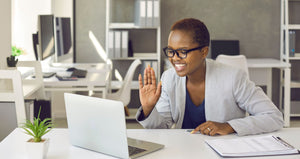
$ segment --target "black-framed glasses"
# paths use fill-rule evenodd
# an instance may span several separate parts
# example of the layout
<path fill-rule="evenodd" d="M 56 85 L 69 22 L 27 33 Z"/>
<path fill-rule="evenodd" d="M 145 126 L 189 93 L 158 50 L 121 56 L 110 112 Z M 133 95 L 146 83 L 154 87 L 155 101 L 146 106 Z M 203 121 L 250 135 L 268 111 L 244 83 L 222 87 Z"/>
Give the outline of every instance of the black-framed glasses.
<path fill-rule="evenodd" d="M 187 53 L 191 52 L 192 51 L 197 50 L 201 49 L 200 50 L 204 47 L 208 45 L 203 45 L 195 48 L 190 49 L 186 50 L 188 49 L 178 49 L 174 50 L 168 47 L 163 48 L 163 50 L 166 56 L 171 58 L 174 57 L 175 53 L 176 53 L 176 54 L 179 58 L 183 59 L 187 57 Z"/>

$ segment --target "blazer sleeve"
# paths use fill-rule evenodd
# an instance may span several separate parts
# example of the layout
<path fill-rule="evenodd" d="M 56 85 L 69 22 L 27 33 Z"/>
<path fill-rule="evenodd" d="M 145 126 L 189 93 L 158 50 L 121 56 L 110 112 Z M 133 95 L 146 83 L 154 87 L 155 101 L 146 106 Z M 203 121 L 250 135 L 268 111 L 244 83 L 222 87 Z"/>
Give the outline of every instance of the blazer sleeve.
<path fill-rule="evenodd" d="M 172 119 L 172 117 L 170 105 L 169 101 L 170 101 L 168 94 L 168 88 L 170 88 L 170 87 L 167 82 L 168 81 L 166 73 L 163 73 L 161 80 L 162 82 L 162 90 L 161 95 L 158 101 L 152 111 L 147 118 L 140 120 L 138 119 L 141 119 L 142 107 L 140 106 L 136 115 L 136 120 L 145 128 L 159 128 L 164 129 L 171 128 L 174 123 L 174 122 Z"/>
<path fill-rule="evenodd" d="M 233 94 L 238 105 L 250 115 L 244 118 L 235 119 L 228 121 L 228 122 L 237 133 L 239 136 L 246 135 L 265 133 L 270 132 L 278 130 L 282 128 L 284 124 L 282 114 L 272 102 L 266 95 L 261 88 L 256 86 L 252 81 L 250 81 L 248 77 L 244 71 L 238 71 L 235 78 L 232 82 L 233 90 L 232 88 Z"/>

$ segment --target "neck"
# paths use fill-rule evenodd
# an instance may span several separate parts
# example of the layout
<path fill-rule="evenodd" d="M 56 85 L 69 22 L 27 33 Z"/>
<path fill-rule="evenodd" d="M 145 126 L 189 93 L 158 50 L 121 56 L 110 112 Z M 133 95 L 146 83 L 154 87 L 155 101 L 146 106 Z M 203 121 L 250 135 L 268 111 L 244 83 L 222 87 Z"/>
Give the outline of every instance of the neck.
<path fill-rule="evenodd" d="M 187 81 L 191 83 L 192 84 L 203 84 L 201 83 L 205 82 L 206 70 L 206 64 L 205 60 L 204 60 L 201 67 L 192 73 L 193 74 L 187 75 Z"/>

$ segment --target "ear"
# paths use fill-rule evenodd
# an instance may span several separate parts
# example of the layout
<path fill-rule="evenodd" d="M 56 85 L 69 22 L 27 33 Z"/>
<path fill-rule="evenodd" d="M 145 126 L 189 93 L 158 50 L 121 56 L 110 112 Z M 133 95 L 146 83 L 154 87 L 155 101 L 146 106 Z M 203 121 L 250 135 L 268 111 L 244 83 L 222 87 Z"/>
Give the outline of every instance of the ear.
<path fill-rule="evenodd" d="M 209 50 L 209 46 L 207 46 L 203 48 L 202 51 L 202 57 L 205 58 L 207 57 Z"/>

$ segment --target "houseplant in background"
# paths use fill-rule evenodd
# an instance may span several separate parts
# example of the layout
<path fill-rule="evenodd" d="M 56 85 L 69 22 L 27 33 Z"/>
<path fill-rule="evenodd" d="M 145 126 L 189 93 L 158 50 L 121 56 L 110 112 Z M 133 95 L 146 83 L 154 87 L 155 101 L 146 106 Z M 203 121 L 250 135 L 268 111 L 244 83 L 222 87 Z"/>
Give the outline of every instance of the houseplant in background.
<path fill-rule="evenodd" d="M 20 48 L 15 47 L 17 46 L 12 46 L 12 50 L 10 51 L 12 51 L 10 56 L 8 57 L 7 58 L 7 66 L 10 67 L 16 67 L 16 65 L 18 61 L 17 56 L 21 55 L 21 53 L 22 55 L 24 51 Z"/>
<path fill-rule="evenodd" d="M 36 119 L 35 117 L 32 123 L 30 120 L 26 120 L 22 127 L 22 128 L 26 131 L 24 132 L 34 138 L 32 138 L 27 141 L 26 145 L 28 156 L 28 158 L 33 159 L 45 159 L 47 154 L 49 143 L 49 139 L 43 139 L 42 136 L 48 133 L 53 128 L 53 124 L 51 120 L 51 118 L 46 118 L 42 121 L 40 118 L 41 106 L 39 110 L 38 116 Z"/>

